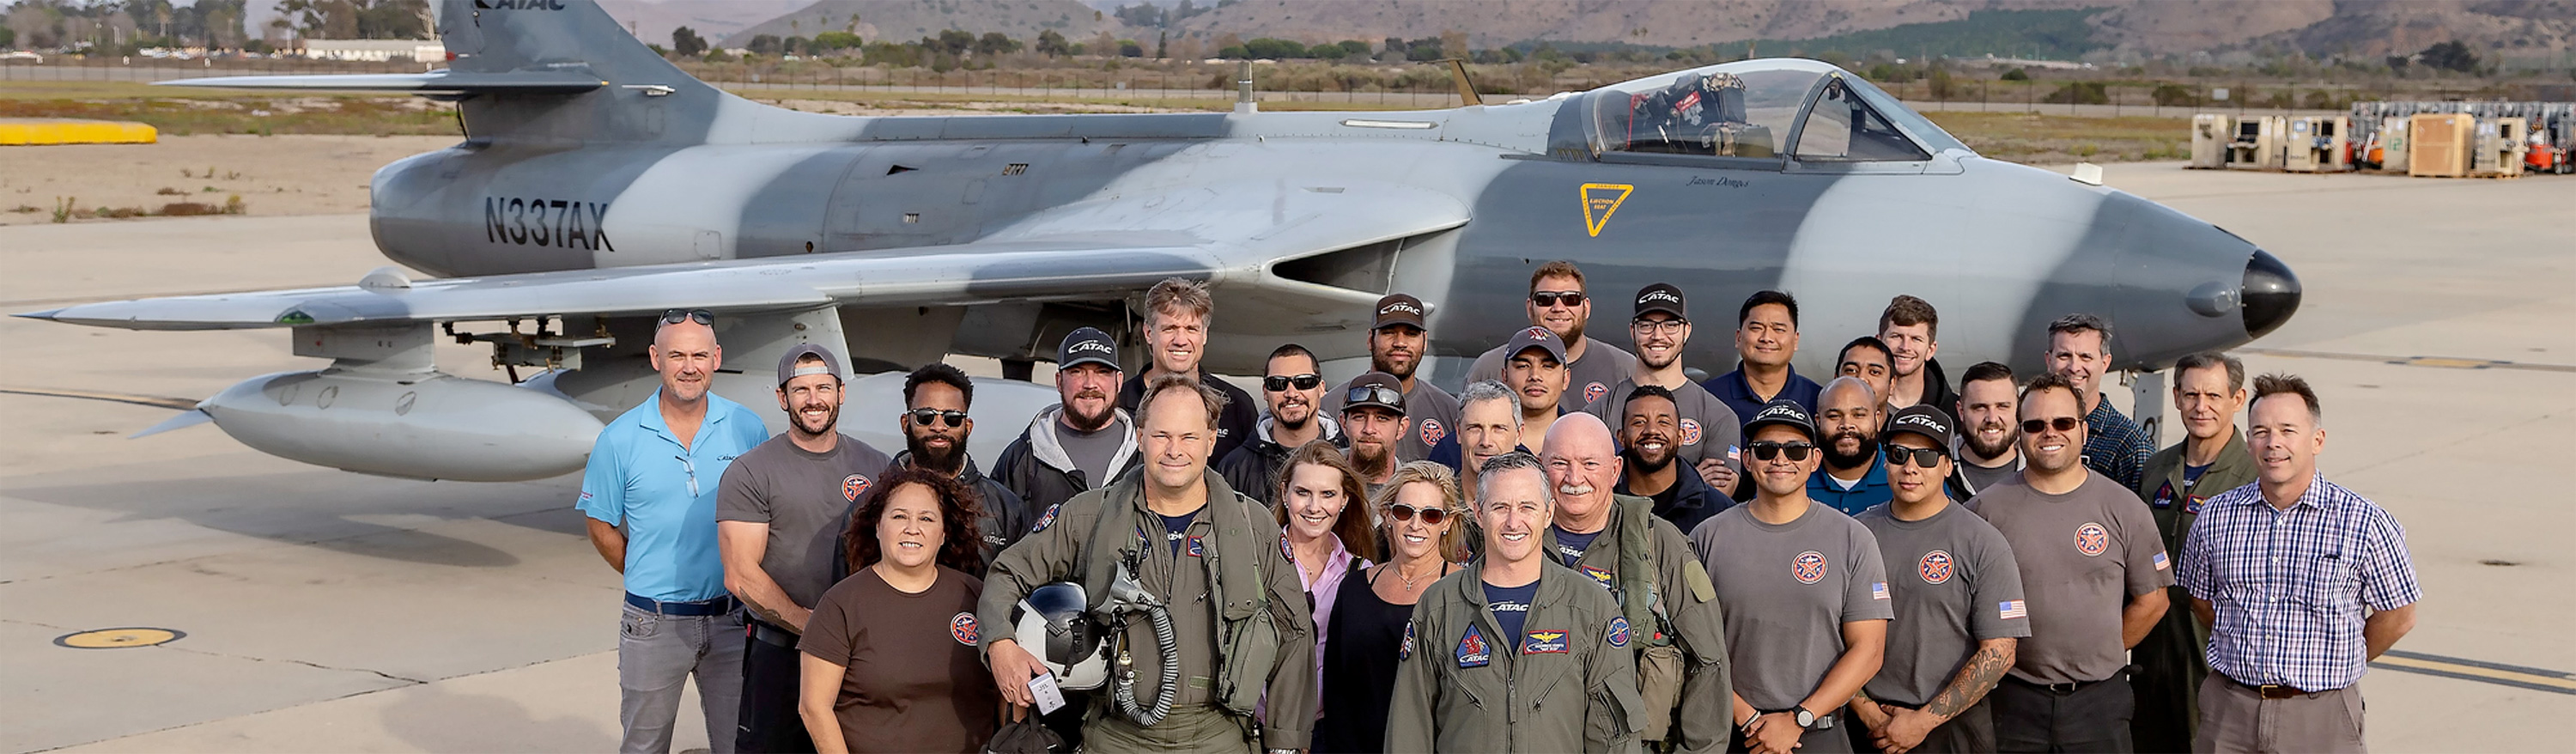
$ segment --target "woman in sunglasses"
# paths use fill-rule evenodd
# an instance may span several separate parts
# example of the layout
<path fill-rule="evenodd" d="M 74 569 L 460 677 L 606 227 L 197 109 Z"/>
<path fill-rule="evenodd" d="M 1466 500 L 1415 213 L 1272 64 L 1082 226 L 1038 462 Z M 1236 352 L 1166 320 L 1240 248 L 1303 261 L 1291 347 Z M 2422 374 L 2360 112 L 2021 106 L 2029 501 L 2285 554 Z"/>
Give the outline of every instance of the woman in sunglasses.
<path fill-rule="evenodd" d="M 1424 460 L 1399 466 L 1376 500 L 1390 538 L 1390 563 L 1351 572 L 1339 583 L 1337 604 L 1328 621 L 1319 610 L 1317 620 L 1324 630 L 1321 714 L 1312 738 L 1313 752 L 1382 752 L 1398 660 L 1414 605 L 1429 586 L 1458 569 L 1451 557 L 1462 551 L 1461 490 L 1447 467 Z"/>

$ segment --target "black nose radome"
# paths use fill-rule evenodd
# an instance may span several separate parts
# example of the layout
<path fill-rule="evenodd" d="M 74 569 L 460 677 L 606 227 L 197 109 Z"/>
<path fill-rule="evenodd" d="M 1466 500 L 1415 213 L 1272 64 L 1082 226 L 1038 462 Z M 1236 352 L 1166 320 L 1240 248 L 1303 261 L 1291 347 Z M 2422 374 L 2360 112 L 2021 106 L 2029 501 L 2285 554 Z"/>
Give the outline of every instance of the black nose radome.
<path fill-rule="evenodd" d="M 2275 330 L 2288 321 L 2297 310 L 2302 296 L 2302 289 L 2296 276 L 2283 262 L 2269 252 L 2257 249 L 2247 265 L 2242 283 L 2241 308 L 2245 330 L 2250 338 L 2259 338 Z"/>

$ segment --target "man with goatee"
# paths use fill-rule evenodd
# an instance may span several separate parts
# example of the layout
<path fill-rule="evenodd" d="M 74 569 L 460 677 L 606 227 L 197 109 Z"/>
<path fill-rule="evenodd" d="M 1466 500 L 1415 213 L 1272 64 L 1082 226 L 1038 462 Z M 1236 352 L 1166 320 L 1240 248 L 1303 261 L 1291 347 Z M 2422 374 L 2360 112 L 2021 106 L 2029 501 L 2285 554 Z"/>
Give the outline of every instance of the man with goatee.
<path fill-rule="evenodd" d="M 1320 439 L 1341 448 L 1349 445 L 1336 422 L 1318 409 L 1328 388 L 1319 372 L 1319 362 L 1309 349 L 1291 342 L 1275 348 L 1266 362 L 1262 386 L 1267 412 L 1247 441 L 1212 465 L 1231 488 L 1266 505 L 1273 505 L 1281 480 L 1280 473 L 1297 447 Z"/>
<path fill-rule="evenodd" d="M 1810 477 L 1807 498 L 1853 516 L 1873 506 L 1889 502 L 1891 495 L 1878 446 L 1878 436 L 1882 422 L 1879 400 L 1869 384 L 1856 376 L 1835 377 L 1819 395 L 1816 419 L 1824 435 L 1821 467 Z"/>
<path fill-rule="evenodd" d="M 987 563 L 1030 530 L 1037 515 L 1010 489 L 983 474 L 967 450 L 974 423 L 969 415 L 974 387 L 963 371 L 943 363 L 931 363 L 908 374 L 903 390 L 907 411 L 897 419 L 906 442 L 906 451 L 895 459 L 895 464 L 946 474 L 977 494 L 980 510 L 978 529 Z"/>
<path fill-rule="evenodd" d="M 1401 384 L 1405 400 L 1409 430 L 1395 447 L 1398 463 L 1429 459 L 1432 448 L 1459 431 L 1461 400 L 1418 375 L 1428 348 L 1430 336 L 1426 316 L 1427 308 L 1417 297 L 1397 292 L 1380 298 L 1368 342 L 1372 370 L 1389 374 Z M 1326 395 L 1323 404 L 1325 415 L 1340 415 L 1346 395 Z"/>

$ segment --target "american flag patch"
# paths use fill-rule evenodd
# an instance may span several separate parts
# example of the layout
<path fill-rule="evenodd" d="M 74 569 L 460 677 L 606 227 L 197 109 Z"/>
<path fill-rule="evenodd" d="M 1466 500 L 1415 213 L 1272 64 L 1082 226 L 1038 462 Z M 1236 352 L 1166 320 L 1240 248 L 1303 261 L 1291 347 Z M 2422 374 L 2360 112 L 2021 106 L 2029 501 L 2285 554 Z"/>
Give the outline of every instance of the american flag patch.
<path fill-rule="evenodd" d="M 2008 600 L 1999 603 L 1999 618 L 2008 620 L 2026 618 L 2027 614 L 2026 601 L 2022 600 Z"/>
<path fill-rule="evenodd" d="M 2162 552 L 2158 552 L 2152 556 L 2153 567 L 2158 571 L 2167 570 L 2169 566 L 2169 562 L 2166 554 Z"/>
<path fill-rule="evenodd" d="M 1890 599 L 1888 588 L 1886 582 L 1872 582 L 1871 595 L 1873 600 L 1886 600 Z"/>

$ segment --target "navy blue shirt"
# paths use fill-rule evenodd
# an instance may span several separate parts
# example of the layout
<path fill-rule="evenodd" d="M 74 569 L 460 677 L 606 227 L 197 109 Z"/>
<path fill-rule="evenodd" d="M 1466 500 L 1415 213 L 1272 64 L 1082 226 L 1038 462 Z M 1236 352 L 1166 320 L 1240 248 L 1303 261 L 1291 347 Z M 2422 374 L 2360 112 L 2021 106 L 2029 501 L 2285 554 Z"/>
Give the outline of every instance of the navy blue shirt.
<path fill-rule="evenodd" d="M 1744 376 L 1741 361 L 1739 369 L 1707 380 L 1701 385 L 1732 409 L 1740 421 L 1749 421 L 1768 400 L 1785 398 L 1794 401 L 1811 414 L 1815 411 L 1821 388 L 1818 383 L 1798 375 L 1793 366 L 1789 367 L 1787 379 L 1779 394 L 1766 399 L 1756 395 Z"/>
<path fill-rule="evenodd" d="M 1158 514 L 1163 521 L 1167 539 L 1176 557 L 1180 555 L 1185 533 L 1196 517 L 1196 510 L 1190 513 L 1177 516 L 1163 515 Z"/>
<path fill-rule="evenodd" d="M 1583 554 L 1600 535 L 1602 530 L 1579 535 L 1551 525 L 1557 544 L 1557 556 L 1570 568 L 1580 561 Z"/>
<path fill-rule="evenodd" d="M 1483 586 L 1489 609 L 1497 620 L 1504 634 L 1504 646 L 1518 646 L 1524 631 L 1525 620 L 1538 587 L 1538 580 L 1518 587 L 1499 587 L 1488 583 Z"/>
<path fill-rule="evenodd" d="M 1888 482 L 1883 454 L 1873 453 L 1868 467 L 1862 479 L 1848 490 L 1842 489 L 1838 482 L 1829 479 L 1826 470 L 1821 466 L 1812 474 L 1808 483 L 1808 496 L 1815 501 L 1854 516 L 1871 507 L 1892 501 L 1892 492 Z"/>

